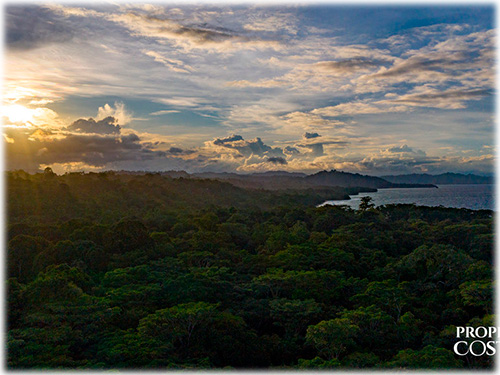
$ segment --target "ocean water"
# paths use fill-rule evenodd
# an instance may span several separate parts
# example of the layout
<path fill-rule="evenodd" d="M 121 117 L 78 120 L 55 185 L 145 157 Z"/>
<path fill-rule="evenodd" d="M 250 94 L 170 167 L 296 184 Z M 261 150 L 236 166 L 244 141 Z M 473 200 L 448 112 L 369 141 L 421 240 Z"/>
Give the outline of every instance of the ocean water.
<path fill-rule="evenodd" d="M 320 205 L 345 205 L 358 210 L 361 198 L 365 196 L 372 196 L 372 202 L 377 206 L 388 204 L 414 204 L 422 206 L 440 206 L 456 208 L 481 209 L 495 209 L 494 198 L 494 185 L 438 185 L 438 188 L 403 188 L 381 189 L 374 193 L 362 193 L 350 196 L 351 200 L 327 201 Z"/>

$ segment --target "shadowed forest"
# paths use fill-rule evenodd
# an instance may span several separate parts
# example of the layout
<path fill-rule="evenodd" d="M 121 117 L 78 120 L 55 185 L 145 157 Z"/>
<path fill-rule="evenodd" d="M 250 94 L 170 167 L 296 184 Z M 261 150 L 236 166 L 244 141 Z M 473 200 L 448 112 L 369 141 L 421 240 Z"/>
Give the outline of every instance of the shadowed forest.
<path fill-rule="evenodd" d="M 57 176 L 48 169 L 43 173 L 7 172 L 8 364 L 10 369 L 86 369 L 133 368 L 156 369 L 263 368 L 288 369 L 361 368 L 492 368 L 491 357 L 458 356 L 453 353 L 457 326 L 493 326 L 492 296 L 493 262 L 493 211 L 392 205 L 375 208 L 366 203 L 359 211 L 340 206 L 315 207 L 326 199 L 343 199 L 367 188 L 319 187 L 295 190 L 271 190 L 244 189 L 219 180 L 174 178 L 160 174 L 74 173 Z"/>

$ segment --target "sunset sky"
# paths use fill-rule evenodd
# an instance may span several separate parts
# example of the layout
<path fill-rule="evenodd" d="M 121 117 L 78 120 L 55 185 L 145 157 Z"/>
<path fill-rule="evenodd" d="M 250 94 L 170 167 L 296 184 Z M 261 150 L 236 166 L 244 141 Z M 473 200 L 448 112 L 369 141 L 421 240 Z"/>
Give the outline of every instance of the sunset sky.
<path fill-rule="evenodd" d="M 335 169 L 372 175 L 453 172 L 488 174 L 494 170 L 494 99 L 495 73 L 494 8 L 490 6 L 472 7 L 414 7 L 313 5 L 182 5 L 171 3 L 147 5 L 102 2 L 84 4 L 13 5 L 5 7 L 7 44 L 4 54 L 3 125 L 8 169 L 22 169 L 32 172 L 51 166 L 56 173 L 118 169 L 155 171 L 168 170 L 235 172 L 241 173 L 281 170 L 307 172 Z"/>

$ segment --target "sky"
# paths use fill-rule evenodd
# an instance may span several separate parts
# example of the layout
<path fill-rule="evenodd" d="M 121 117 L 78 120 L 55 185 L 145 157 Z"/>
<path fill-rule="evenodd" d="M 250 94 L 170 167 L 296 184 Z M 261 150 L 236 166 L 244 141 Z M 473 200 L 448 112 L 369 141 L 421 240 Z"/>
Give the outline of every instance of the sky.
<path fill-rule="evenodd" d="M 494 172 L 495 154 L 494 126 L 495 50 L 494 6 L 443 6 L 306 4 L 300 5 L 217 4 L 92 2 L 81 5 L 62 3 L 6 5 L 2 120 L 7 169 L 34 172 L 50 167 L 56 172 L 120 170 L 252 173 L 279 170 L 310 173 L 334 169 L 371 175 L 451 172 L 489 174 Z"/>

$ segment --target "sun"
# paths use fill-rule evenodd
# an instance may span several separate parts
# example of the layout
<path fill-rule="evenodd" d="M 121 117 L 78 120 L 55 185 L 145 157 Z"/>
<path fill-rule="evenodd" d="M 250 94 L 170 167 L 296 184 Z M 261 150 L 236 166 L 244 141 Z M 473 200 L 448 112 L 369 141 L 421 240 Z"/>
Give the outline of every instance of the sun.
<path fill-rule="evenodd" d="M 27 108 L 21 105 L 16 104 L 11 105 L 3 106 L 2 111 L 2 115 L 8 118 L 9 121 L 16 124 L 19 123 L 24 123 L 22 124 L 30 123 L 33 121 L 36 114 L 36 110 L 34 109 Z"/>
<path fill-rule="evenodd" d="M 19 104 L 6 104 L 1 109 L 1 114 L 4 119 L 4 125 L 25 126 L 49 126 L 58 126 L 59 124 L 58 114 L 54 111 L 48 108 L 43 107 L 33 108 L 29 108 Z"/>

